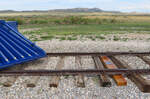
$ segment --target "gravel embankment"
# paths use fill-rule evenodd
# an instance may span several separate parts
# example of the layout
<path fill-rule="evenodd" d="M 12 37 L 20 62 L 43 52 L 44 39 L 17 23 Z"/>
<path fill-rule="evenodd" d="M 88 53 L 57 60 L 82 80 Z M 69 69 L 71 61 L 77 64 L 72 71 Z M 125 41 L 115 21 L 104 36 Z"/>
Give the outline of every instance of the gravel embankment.
<path fill-rule="evenodd" d="M 60 80 L 58 88 L 51 88 L 48 86 L 50 77 L 40 77 L 40 78 L 35 88 L 27 88 L 25 85 L 25 80 L 29 77 L 19 77 L 15 83 L 12 87 L 6 87 L 0 86 L 0 99 L 150 99 L 150 94 L 141 92 L 136 86 L 133 82 L 126 78 L 128 82 L 127 86 L 120 87 L 116 86 L 115 82 L 110 78 L 112 82 L 112 87 L 108 87 L 104 88 L 105 87 L 100 87 L 98 77 L 84 77 L 85 83 L 86 88 L 77 87 L 75 84 L 75 77 L 70 76 L 66 76 L 59 78 L 62 80 Z M 54 41 L 43 41 L 36 43 L 48 52 L 94 52 L 121 51 L 131 51 L 135 52 L 146 51 L 150 51 L 150 46 L 149 42 L 108 42 L 96 41 L 98 42 L 91 41 L 87 41 L 83 42 L 79 41 L 58 41 L 52 40 Z M 129 61 L 129 65 L 142 66 L 137 68 L 147 68 L 148 65 L 147 65 L 142 62 L 137 58 L 131 57 L 132 58 L 124 57 L 123 58 L 124 60 Z M 81 60 L 82 60 L 83 68 L 94 68 L 93 60 L 89 57 L 82 57 Z M 74 68 L 75 70 L 75 58 L 73 57 L 66 57 L 65 60 L 65 64 L 64 69 Z M 58 59 L 53 57 L 48 59 L 48 64 L 50 66 L 45 68 L 53 69 L 56 66 Z M 132 64 L 133 60 L 135 60 L 134 63 L 133 62 Z"/>

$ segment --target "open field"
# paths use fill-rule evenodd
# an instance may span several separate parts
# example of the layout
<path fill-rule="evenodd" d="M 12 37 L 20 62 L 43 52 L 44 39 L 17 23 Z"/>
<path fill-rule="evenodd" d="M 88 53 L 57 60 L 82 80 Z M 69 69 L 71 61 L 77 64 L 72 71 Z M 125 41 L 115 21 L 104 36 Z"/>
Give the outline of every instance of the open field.
<path fill-rule="evenodd" d="M 150 31 L 150 14 L 146 14 L 128 13 L 77 13 L 73 13 L 53 12 L 19 12 L 17 13 L 4 13 L 0 14 L 0 19 L 4 19 L 10 21 L 18 21 L 19 25 L 20 23 L 19 28 L 20 32 L 27 36 L 30 39 L 34 41 L 45 40 L 55 39 L 64 40 L 76 40 L 78 39 L 85 40 L 85 38 L 93 40 L 110 40 L 108 39 L 115 40 L 120 40 L 125 41 L 129 39 L 129 37 L 123 36 L 125 37 L 115 36 L 119 34 L 123 34 L 139 35 L 139 39 L 140 37 L 143 33 L 149 35 Z M 113 37 L 107 39 L 107 35 L 113 35 Z M 146 36 L 146 40 L 150 40 L 150 36 Z"/>

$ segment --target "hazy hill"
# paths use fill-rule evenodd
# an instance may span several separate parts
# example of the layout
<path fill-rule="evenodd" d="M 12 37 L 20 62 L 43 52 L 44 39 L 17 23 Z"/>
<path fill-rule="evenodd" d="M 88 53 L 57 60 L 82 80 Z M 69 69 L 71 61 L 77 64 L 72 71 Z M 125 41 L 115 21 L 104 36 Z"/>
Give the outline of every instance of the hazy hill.
<path fill-rule="evenodd" d="M 64 12 L 102 12 L 104 11 L 98 8 L 74 8 L 72 9 L 61 9 L 49 10 L 50 11 Z"/>
<path fill-rule="evenodd" d="M 20 12 L 108 12 L 117 13 L 121 13 L 118 11 L 105 11 L 98 8 L 73 8 L 71 9 L 60 9 L 46 10 L 39 10 L 25 11 L 21 11 L 7 10 L 0 10 L 0 13 L 7 13 Z"/>
<path fill-rule="evenodd" d="M 16 12 L 18 11 L 10 10 L 0 10 L 0 13 L 7 13 Z"/>
<path fill-rule="evenodd" d="M 108 12 L 117 13 L 121 13 L 118 11 L 105 11 L 101 9 L 97 8 L 74 8 L 70 9 L 61 9 L 49 10 L 50 11 L 63 12 Z"/>

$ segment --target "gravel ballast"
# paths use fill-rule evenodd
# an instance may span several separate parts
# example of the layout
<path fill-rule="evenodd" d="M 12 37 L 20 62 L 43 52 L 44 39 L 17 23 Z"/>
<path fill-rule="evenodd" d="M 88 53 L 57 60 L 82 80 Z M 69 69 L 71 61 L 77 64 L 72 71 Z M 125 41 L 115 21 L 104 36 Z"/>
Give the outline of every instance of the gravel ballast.
<path fill-rule="evenodd" d="M 100 87 L 100 85 L 98 77 L 84 77 L 85 84 L 85 88 L 75 86 L 75 77 L 71 76 L 63 76 L 65 77 L 60 77 L 61 81 L 60 79 L 59 86 L 56 88 L 50 87 L 48 86 L 50 77 L 40 77 L 40 78 L 35 88 L 27 88 L 25 84 L 25 80 L 29 77 L 19 77 L 13 86 L 9 87 L 4 87 L 0 84 L 0 99 L 150 99 L 150 94 L 148 93 L 144 93 L 139 90 L 133 82 L 126 78 L 128 83 L 127 86 L 118 87 L 115 83 L 110 77 L 110 79 L 112 82 L 112 87 Z M 149 42 L 133 42 L 135 41 L 129 42 L 108 42 L 96 41 L 98 42 L 92 41 L 61 41 L 53 40 L 51 41 L 43 41 L 37 42 L 37 46 L 38 45 L 48 52 L 104 52 L 111 51 L 115 52 L 118 51 L 122 51 L 143 52 L 141 51 L 149 52 L 150 50 L 150 46 Z M 128 65 L 143 66 L 137 68 L 147 68 L 148 65 L 142 62 L 141 62 L 139 58 L 132 57 L 131 56 L 129 60 L 129 57 L 123 57 L 123 59 L 127 61 L 131 60 Z M 91 57 L 84 56 L 81 58 L 82 62 L 82 66 L 84 69 L 89 68 L 91 69 L 94 68 L 93 61 Z M 74 68 L 75 70 L 75 58 L 73 57 L 66 57 L 65 60 L 65 65 L 63 69 L 67 69 Z M 58 60 L 58 57 L 50 57 L 49 60 L 48 64 L 50 64 L 46 68 L 50 69 L 54 69 Z M 135 63 L 132 63 L 133 58 Z"/>

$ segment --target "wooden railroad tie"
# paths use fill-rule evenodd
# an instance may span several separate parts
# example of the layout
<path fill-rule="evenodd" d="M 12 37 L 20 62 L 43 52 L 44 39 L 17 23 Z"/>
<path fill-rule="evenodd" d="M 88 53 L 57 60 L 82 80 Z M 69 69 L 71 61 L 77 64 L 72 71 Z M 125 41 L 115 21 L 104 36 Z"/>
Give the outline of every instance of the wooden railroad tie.
<path fill-rule="evenodd" d="M 143 77 L 139 74 L 131 74 L 133 75 L 128 75 L 128 78 L 137 85 L 138 88 L 143 92 L 150 92 L 150 80 L 148 80 Z M 116 58 L 117 57 L 111 56 L 110 57 L 111 59 L 117 66 L 121 68 L 132 69 L 125 61 L 121 60 L 121 61 Z"/>
<path fill-rule="evenodd" d="M 111 86 L 111 82 L 108 77 L 108 75 L 104 74 L 100 75 L 99 77 L 101 85 L 101 86 L 106 87 L 110 87 Z M 96 68 L 99 69 L 104 69 L 104 67 L 100 60 L 101 59 L 97 56 L 94 56 L 93 58 L 95 65 Z"/>
<path fill-rule="evenodd" d="M 105 67 L 105 68 L 112 69 L 117 69 L 117 66 L 111 61 L 109 57 L 105 56 L 100 56 L 100 58 Z M 116 82 L 118 86 L 123 86 L 127 85 L 127 81 L 126 80 L 123 76 L 124 75 L 119 74 L 121 75 L 114 75 L 112 76 L 115 81 Z"/>

